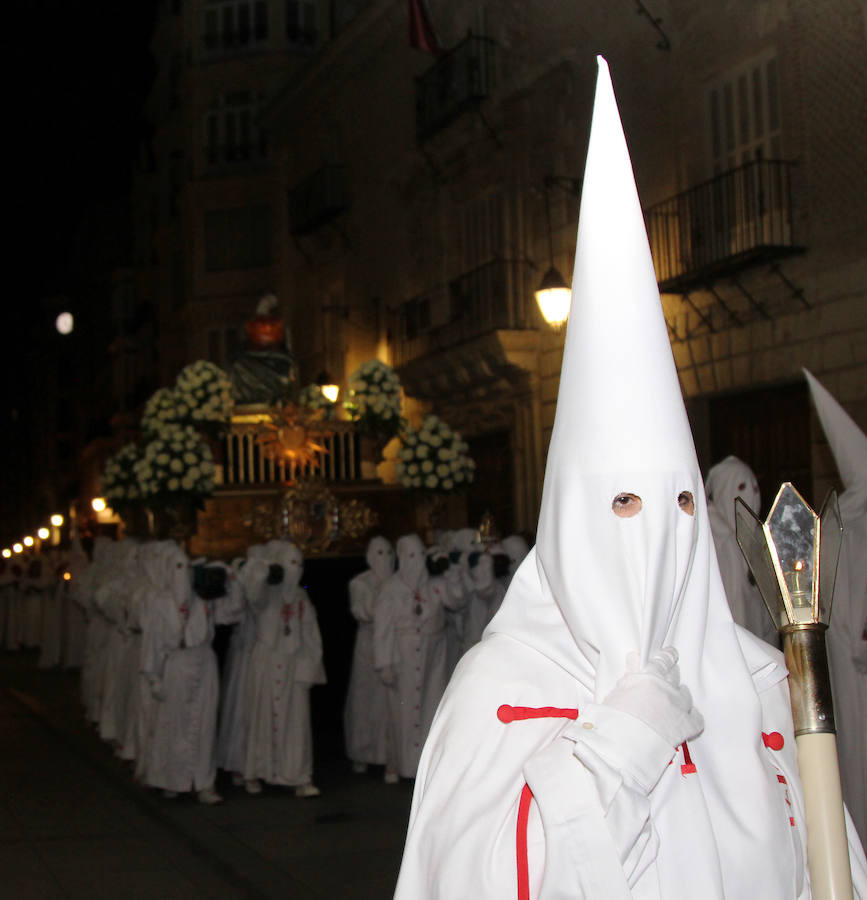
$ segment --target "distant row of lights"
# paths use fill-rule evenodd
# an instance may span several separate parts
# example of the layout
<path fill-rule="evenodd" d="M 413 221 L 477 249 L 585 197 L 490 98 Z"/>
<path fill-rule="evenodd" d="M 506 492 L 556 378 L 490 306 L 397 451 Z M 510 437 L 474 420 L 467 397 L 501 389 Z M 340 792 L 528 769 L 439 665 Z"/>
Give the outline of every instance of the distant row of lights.
<path fill-rule="evenodd" d="M 27 535 L 19 542 L 14 543 L 11 548 L 3 548 L 1 556 L 6 559 L 11 558 L 15 554 L 20 554 L 26 548 L 28 549 L 34 546 L 35 540 L 33 536 Z M 108 507 L 105 498 L 99 497 L 91 499 L 91 505 L 93 510 L 98 513 L 103 511 Z M 64 516 L 59 513 L 55 513 L 50 518 L 50 524 L 56 528 L 60 528 L 64 523 Z M 51 533 L 49 529 L 43 526 L 38 529 L 35 536 L 42 541 L 49 539 Z"/>
<path fill-rule="evenodd" d="M 34 546 L 35 540 L 33 536 L 29 535 L 22 538 L 22 540 L 13 544 L 11 548 L 4 548 L 2 551 L 2 557 L 8 559 L 14 554 L 19 554 L 26 548 L 30 548 Z M 64 520 L 63 514 L 55 513 L 50 518 L 50 524 L 56 528 L 62 527 Z M 47 540 L 50 536 L 51 532 L 48 528 L 43 526 L 38 529 L 35 536 L 40 540 Z"/>

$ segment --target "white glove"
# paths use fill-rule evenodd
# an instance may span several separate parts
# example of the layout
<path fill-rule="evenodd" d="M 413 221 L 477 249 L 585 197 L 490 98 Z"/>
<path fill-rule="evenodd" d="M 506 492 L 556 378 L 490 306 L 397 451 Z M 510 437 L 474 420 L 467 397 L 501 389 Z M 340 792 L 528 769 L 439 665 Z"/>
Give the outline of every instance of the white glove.
<path fill-rule="evenodd" d="M 646 665 L 642 669 L 637 652 L 627 655 L 627 670 L 604 700 L 603 704 L 637 718 L 657 733 L 674 748 L 700 734 L 704 726 L 703 717 L 693 706 L 689 690 L 679 682 L 678 653 L 672 646 L 653 653 Z"/>
<path fill-rule="evenodd" d="M 383 684 L 388 687 L 391 687 L 395 685 L 397 680 L 397 674 L 395 668 L 390 665 L 378 670 L 378 672 Z"/>

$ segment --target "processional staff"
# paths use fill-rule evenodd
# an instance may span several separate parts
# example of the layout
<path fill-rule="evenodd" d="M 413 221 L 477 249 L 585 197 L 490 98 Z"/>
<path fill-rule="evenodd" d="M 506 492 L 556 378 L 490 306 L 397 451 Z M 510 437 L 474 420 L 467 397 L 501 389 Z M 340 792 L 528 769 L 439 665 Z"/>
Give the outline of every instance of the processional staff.
<path fill-rule="evenodd" d="M 843 530 L 836 493 L 830 491 L 818 516 L 788 481 L 781 486 L 765 523 L 738 497 L 735 502 L 737 541 L 751 570 L 776 627 L 781 632 L 789 682 L 799 768 L 803 786 L 807 834 L 807 853 L 813 900 L 852 900 L 853 891 L 836 742 L 836 735 L 825 636 L 828 627 Z"/>

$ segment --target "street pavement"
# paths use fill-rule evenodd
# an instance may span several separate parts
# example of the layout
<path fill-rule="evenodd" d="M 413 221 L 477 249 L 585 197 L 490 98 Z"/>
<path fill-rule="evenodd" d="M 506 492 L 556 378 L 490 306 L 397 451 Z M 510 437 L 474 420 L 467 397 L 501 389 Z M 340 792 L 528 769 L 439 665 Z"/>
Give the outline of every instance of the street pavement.
<path fill-rule="evenodd" d="M 190 796 L 171 800 L 133 782 L 129 765 L 118 760 L 84 720 L 78 698 L 78 673 L 36 669 L 36 653 L 0 651 L 0 899 L 57 898 L 272 898 L 299 900 L 386 900 L 392 896 L 399 866 L 412 792 L 412 784 L 384 785 L 379 768 L 362 775 L 353 774 L 334 746 L 317 762 L 314 779 L 323 792 L 320 798 L 298 799 L 291 790 L 266 786 L 263 795 L 253 796 L 221 779 L 217 784 L 226 801 L 215 807 L 202 806 Z"/>

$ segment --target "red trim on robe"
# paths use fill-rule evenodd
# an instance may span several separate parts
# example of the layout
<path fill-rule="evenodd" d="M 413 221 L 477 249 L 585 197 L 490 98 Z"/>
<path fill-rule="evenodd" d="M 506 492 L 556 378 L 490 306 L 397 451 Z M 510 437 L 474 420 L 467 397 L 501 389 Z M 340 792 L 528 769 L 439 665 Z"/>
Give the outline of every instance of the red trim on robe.
<path fill-rule="evenodd" d="M 500 721 L 507 724 L 513 721 L 544 718 L 568 718 L 574 720 L 578 718 L 578 709 L 572 708 L 542 707 L 532 707 L 512 706 L 508 704 L 502 704 L 497 711 L 497 716 Z"/>
<path fill-rule="evenodd" d="M 530 900 L 529 883 L 529 869 L 527 836 L 530 801 L 534 798 L 531 790 L 526 783 L 522 790 L 519 803 L 516 834 L 517 886 L 517 900 Z"/>

